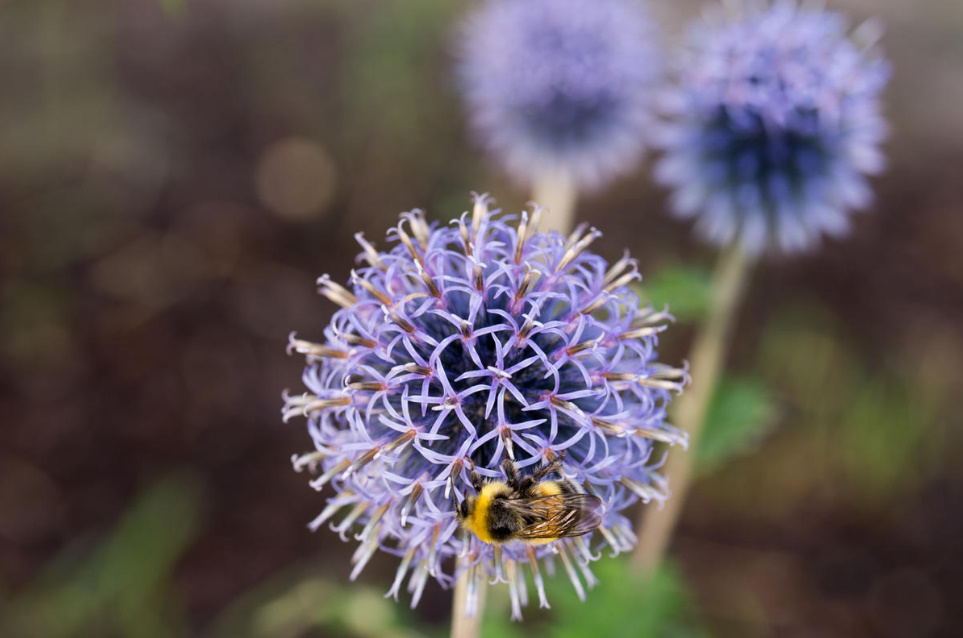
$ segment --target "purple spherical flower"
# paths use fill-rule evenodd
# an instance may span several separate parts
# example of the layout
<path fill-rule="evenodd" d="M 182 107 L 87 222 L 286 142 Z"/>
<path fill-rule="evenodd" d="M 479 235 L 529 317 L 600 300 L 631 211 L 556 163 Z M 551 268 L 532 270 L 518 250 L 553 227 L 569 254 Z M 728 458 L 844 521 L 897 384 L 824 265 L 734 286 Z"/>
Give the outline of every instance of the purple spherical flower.
<path fill-rule="evenodd" d="M 498 158 L 515 178 L 531 182 L 545 175 L 565 173 L 581 187 L 593 187 L 631 169 L 640 156 L 653 119 L 654 89 L 660 76 L 657 51 L 653 43 L 653 29 L 641 5 L 631 0 L 488 0 L 466 21 L 460 43 L 460 82 L 468 107 L 471 125 L 478 141 Z"/>
<path fill-rule="evenodd" d="M 642 306 L 627 284 L 639 278 L 635 262 L 626 256 L 612 265 L 586 249 L 600 233 L 581 229 L 569 237 L 535 232 L 539 210 L 522 214 L 516 227 L 489 214 L 487 196 L 476 197 L 473 211 L 448 225 L 428 224 L 419 210 L 405 213 L 389 235 L 397 244 L 381 253 L 359 235 L 365 266 L 353 271 L 347 288 L 324 276 L 319 280 L 320 292 L 339 305 L 319 344 L 291 337 L 290 349 L 306 355 L 305 394 L 286 395 L 284 418 L 305 415 L 316 450 L 294 458 L 295 469 L 311 468 L 320 474 L 311 484 L 317 489 L 330 484 L 335 492 L 311 529 L 342 517 L 330 526 L 346 541 L 349 535 L 360 542 L 353 558 L 355 577 L 379 548 L 402 558 L 390 593 L 396 597 L 407 575 L 415 606 L 429 577 L 449 585 L 455 555 L 468 556 L 469 581 L 474 590 L 488 573 L 510 583 L 515 616 L 527 599 L 525 571 L 532 575 L 541 604 L 546 605 L 539 562 L 559 560 L 581 593 L 581 578 L 592 584 L 590 537 L 566 539 L 535 547 L 516 543 L 493 548 L 459 529 L 454 509 L 471 490 L 468 473 L 473 466 L 483 477 L 500 478 L 502 460 L 511 458 L 524 475 L 564 454 L 563 473 L 603 501 L 602 523 L 594 540 L 616 553 L 630 548 L 636 539 L 622 511 L 639 499 L 660 501 L 668 495 L 652 454 L 654 441 L 685 442 L 685 435 L 665 422 L 665 408 L 672 392 L 681 390 L 686 373 L 656 362 L 657 336 L 670 316 Z"/>
<path fill-rule="evenodd" d="M 847 37 L 847 22 L 837 13 L 797 7 L 793 1 L 745 4 L 734 9 L 718 6 L 693 26 L 679 64 L 677 82 L 666 101 L 671 121 L 663 137 L 665 154 L 656 168 L 657 179 L 673 188 L 672 207 L 679 218 L 695 218 L 698 233 L 720 246 L 737 240 L 747 252 L 757 253 L 771 246 L 790 252 L 811 248 L 823 234 L 843 236 L 849 229 L 848 211 L 865 207 L 873 196 L 866 177 L 882 170 L 885 161 L 879 147 L 888 130 L 881 112 L 880 96 L 890 76 L 890 66 L 872 50 L 871 23 Z"/>

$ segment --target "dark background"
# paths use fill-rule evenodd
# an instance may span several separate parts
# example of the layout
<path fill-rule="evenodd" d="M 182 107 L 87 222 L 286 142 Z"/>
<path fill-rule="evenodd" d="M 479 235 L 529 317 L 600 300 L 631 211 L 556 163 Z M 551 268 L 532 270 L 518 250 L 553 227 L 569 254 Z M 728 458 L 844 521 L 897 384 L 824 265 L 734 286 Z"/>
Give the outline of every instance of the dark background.
<path fill-rule="evenodd" d="M 432 584 L 416 613 L 383 599 L 397 560 L 378 556 L 355 585 L 347 583 L 349 546 L 327 531 L 307 532 L 324 499 L 290 468 L 289 457 L 311 447 L 302 420 L 280 423 L 281 389 L 298 389 L 302 359 L 284 354 L 289 331 L 317 339 L 334 306 L 314 293 L 314 279 L 325 272 L 344 282 L 358 250 L 351 237 L 359 230 L 379 244 L 400 211 L 418 207 L 445 221 L 469 207 L 469 190 L 490 191 L 506 211 L 518 211 L 528 197 L 471 145 L 452 79 L 452 27 L 468 6 L 451 0 L 6 0 L 0 4 L 0 600 L 0 627 L 13 636 L 411 635 L 444 630 L 451 595 Z M 767 259 L 755 272 L 735 337 L 729 369 L 766 391 L 768 423 L 751 450 L 704 474 L 691 496 L 672 549 L 704 630 L 715 636 L 957 636 L 963 634 L 963 485 L 960 399 L 963 379 L 963 5 L 953 0 L 831 1 L 856 21 L 878 14 L 888 24 L 883 46 L 896 71 L 886 97 L 894 132 L 886 146 L 891 168 L 875 181 L 877 203 L 856 221 L 852 235 L 804 257 Z M 628 245 L 645 275 L 687 264 L 710 269 L 715 255 L 665 214 L 665 194 L 651 184 L 648 161 L 637 173 L 581 200 L 578 215 L 607 233 L 593 248 L 613 259 Z M 700 3 L 649 2 L 670 44 Z M 662 359 L 673 363 L 685 357 L 692 326 L 683 319 L 662 343 Z"/>

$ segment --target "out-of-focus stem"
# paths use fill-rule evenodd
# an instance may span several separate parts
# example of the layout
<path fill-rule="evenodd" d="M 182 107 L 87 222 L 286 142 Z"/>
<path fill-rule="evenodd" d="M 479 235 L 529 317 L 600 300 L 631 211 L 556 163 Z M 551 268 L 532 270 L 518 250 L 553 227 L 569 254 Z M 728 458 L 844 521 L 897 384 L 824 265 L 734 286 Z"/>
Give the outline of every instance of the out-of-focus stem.
<path fill-rule="evenodd" d="M 470 571 L 467 567 L 469 557 L 458 557 L 456 568 L 459 574 L 454 588 L 452 617 L 451 638 L 477 638 L 480 634 L 481 617 L 483 613 L 485 600 L 486 579 L 481 579 L 476 595 L 477 599 L 473 612 L 469 617 L 468 612 L 469 576 Z"/>
<path fill-rule="evenodd" d="M 690 366 L 691 383 L 684 393 L 673 403 L 671 412 L 673 424 L 685 430 L 689 436 L 689 449 L 670 452 L 666 467 L 665 474 L 672 493 L 663 509 L 645 508 L 637 525 L 639 540 L 631 559 L 632 568 L 645 576 L 654 573 L 662 559 L 683 506 L 691 479 L 696 452 L 709 405 L 718 382 L 723 362 L 728 351 L 731 331 L 736 311 L 740 305 L 752 262 L 736 243 L 722 253 L 713 278 L 712 297 L 708 314 L 691 347 Z"/>
<path fill-rule="evenodd" d="M 558 170 L 542 175 L 533 186 L 533 200 L 544 209 L 541 215 L 539 230 L 546 231 L 555 230 L 566 236 L 571 232 L 574 225 L 575 208 L 577 197 L 577 187 L 567 171 Z"/>

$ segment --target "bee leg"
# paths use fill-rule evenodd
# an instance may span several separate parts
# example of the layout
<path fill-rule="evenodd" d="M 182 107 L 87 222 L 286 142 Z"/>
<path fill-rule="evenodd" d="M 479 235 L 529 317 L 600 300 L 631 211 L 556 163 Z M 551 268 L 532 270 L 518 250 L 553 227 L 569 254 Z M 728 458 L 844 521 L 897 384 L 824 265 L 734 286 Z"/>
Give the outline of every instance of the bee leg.
<path fill-rule="evenodd" d="M 518 493 L 522 494 L 527 496 L 532 488 L 537 482 L 532 476 L 527 476 L 522 478 L 517 488 Z"/>
<path fill-rule="evenodd" d="M 476 471 L 472 470 L 469 477 L 471 482 L 472 486 L 476 492 L 480 492 L 483 486 L 483 482 L 482 478 Z"/>
<path fill-rule="evenodd" d="M 565 456 L 565 451 L 563 450 L 552 462 L 535 470 L 532 474 L 532 477 L 534 481 L 538 482 L 542 480 L 547 476 L 553 472 L 558 472 L 560 473 Z"/>
<path fill-rule="evenodd" d="M 472 486 L 476 492 L 480 492 L 483 486 L 483 482 L 482 478 L 475 469 L 474 462 L 471 462 L 471 468 L 469 472 L 469 479 Z"/>
<path fill-rule="evenodd" d="M 508 485 L 512 490 L 517 490 L 519 486 L 519 474 L 517 469 L 514 464 L 509 458 L 505 458 L 502 463 L 502 468 L 506 475 Z"/>

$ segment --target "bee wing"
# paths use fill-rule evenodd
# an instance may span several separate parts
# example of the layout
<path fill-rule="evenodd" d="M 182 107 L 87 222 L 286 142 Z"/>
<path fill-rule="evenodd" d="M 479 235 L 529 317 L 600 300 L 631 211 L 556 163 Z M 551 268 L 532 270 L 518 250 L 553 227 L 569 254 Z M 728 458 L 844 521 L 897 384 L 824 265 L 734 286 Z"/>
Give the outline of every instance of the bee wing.
<path fill-rule="evenodd" d="M 597 511 L 601 506 L 601 500 L 593 495 L 577 493 L 569 493 L 526 499 L 512 499 L 504 501 L 505 506 L 527 518 L 535 519 L 535 522 L 516 533 L 516 537 L 523 540 L 530 540 L 581 536 L 594 530 L 601 524 L 601 517 Z"/>

